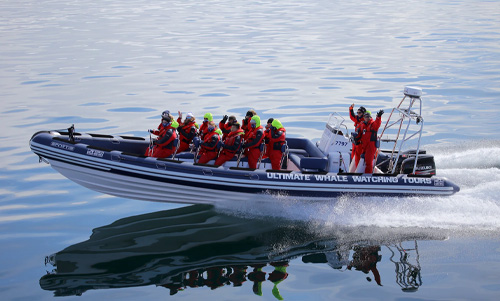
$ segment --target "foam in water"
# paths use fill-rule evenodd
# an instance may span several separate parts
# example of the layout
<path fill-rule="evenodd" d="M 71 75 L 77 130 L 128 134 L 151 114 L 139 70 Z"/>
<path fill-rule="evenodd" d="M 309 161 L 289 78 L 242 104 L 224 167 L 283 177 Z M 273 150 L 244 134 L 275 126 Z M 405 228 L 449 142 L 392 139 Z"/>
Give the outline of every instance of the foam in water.
<path fill-rule="evenodd" d="M 316 221 L 321 223 L 325 226 L 356 227 L 368 226 L 373 227 L 401 227 L 434 228 L 465 232 L 470 231 L 494 231 L 500 229 L 500 201 L 498 190 L 500 186 L 500 143 L 496 141 L 484 141 L 480 143 L 473 141 L 464 144 L 452 146 L 430 146 L 429 153 L 434 154 L 436 162 L 438 175 L 449 179 L 461 187 L 461 191 L 453 196 L 439 197 L 358 197 L 344 196 L 333 199 L 327 202 L 303 202 L 284 196 L 266 196 L 262 198 L 273 198 L 258 203 L 252 202 L 220 205 L 226 209 L 232 210 L 236 214 L 250 216 L 265 216 L 303 221 Z"/>

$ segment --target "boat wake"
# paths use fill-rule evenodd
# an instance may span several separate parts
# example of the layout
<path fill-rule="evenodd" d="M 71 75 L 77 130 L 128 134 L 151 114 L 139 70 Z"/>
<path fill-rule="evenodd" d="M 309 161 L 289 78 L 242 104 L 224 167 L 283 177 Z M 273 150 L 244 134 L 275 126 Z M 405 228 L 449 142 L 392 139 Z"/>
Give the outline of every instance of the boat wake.
<path fill-rule="evenodd" d="M 500 184 L 500 141 L 470 141 L 459 145 L 435 146 L 427 147 L 435 156 L 436 164 L 439 176 L 447 177 L 461 187 L 461 191 L 453 196 L 438 197 L 434 196 L 424 197 L 373 197 L 361 196 L 357 197 L 345 196 L 336 198 L 329 202 L 300 202 L 286 196 L 268 197 L 257 204 L 253 201 L 244 204 L 225 203 L 217 206 L 219 210 L 229 211 L 233 214 L 248 216 L 267 216 L 271 218 L 280 218 L 318 223 L 325 227 L 368 227 L 395 228 L 433 228 L 463 233 L 491 232 L 500 229 L 500 199 L 498 191 Z"/>

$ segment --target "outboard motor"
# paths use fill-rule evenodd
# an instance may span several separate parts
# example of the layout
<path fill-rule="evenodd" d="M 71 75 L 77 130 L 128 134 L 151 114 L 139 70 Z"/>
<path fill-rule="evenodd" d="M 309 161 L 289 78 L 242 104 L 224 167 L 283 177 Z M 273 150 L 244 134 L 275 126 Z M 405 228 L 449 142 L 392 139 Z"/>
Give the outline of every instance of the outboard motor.
<path fill-rule="evenodd" d="M 433 156 L 425 154 L 421 155 L 419 153 L 417 164 L 415 170 L 415 175 L 430 175 L 428 176 L 436 175 L 436 168 Z M 403 160 L 401 163 L 401 170 L 400 168 L 402 174 L 413 174 L 413 169 L 415 165 L 415 158 L 417 158 L 413 156 Z"/>
<path fill-rule="evenodd" d="M 426 154 L 426 150 L 418 150 L 418 159 L 416 167 L 415 174 L 420 175 L 436 175 L 436 169 L 434 159 L 432 155 Z M 412 149 L 401 153 L 396 164 L 396 168 L 395 172 L 403 174 L 412 174 L 414 166 L 417 150 Z M 391 156 L 387 153 L 381 152 L 377 158 L 377 167 L 385 173 L 390 173 L 389 166 Z"/>

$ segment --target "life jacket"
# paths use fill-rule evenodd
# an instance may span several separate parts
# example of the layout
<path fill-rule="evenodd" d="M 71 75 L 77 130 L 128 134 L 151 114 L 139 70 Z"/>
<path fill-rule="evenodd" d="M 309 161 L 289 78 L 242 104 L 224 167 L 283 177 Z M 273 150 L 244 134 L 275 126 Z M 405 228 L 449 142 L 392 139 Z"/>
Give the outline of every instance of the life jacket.
<path fill-rule="evenodd" d="M 363 122 L 361 122 L 355 125 L 355 131 L 353 134 L 354 142 L 353 140 L 354 145 L 358 145 L 361 144 L 361 139 L 363 135 L 362 129 L 363 125 Z"/>
<path fill-rule="evenodd" d="M 233 146 L 236 140 L 237 135 L 238 136 L 242 136 L 244 135 L 244 131 L 241 129 L 236 130 L 238 131 L 232 132 L 231 132 L 228 134 L 224 144 L 228 146 Z M 229 149 L 224 149 L 224 151 L 234 153 L 236 153 L 236 149 L 235 151 L 227 150 Z"/>
<path fill-rule="evenodd" d="M 357 128 L 364 120 L 363 116 L 360 117 L 360 116 L 355 115 L 353 110 L 351 107 L 349 111 L 350 118 L 354 123 L 355 128 Z"/>
<path fill-rule="evenodd" d="M 159 136 L 161 131 L 165 129 L 165 126 L 163 126 L 163 123 L 160 123 L 157 128 L 157 130 L 155 130 L 151 133 L 157 136 Z"/>
<path fill-rule="evenodd" d="M 381 118 L 377 117 L 375 120 L 371 119 L 367 123 L 363 122 L 361 127 L 362 135 L 361 139 L 361 143 L 366 146 L 367 145 L 371 142 L 376 142 L 377 140 L 377 136 L 378 130 L 381 124 Z"/>
<path fill-rule="evenodd" d="M 170 138 L 165 142 L 160 144 L 158 144 L 158 147 L 170 149 L 172 149 L 173 145 L 173 141 L 177 138 L 177 134 L 175 128 L 170 125 L 167 126 L 162 128 L 159 133 L 158 137 L 158 141 L 162 139 L 167 133 L 170 130 L 172 130 L 172 134 Z"/>
<path fill-rule="evenodd" d="M 244 140 L 246 141 L 245 144 L 253 144 L 250 148 L 249 146 L 250 149 L 254 148 L 258 148 L 261 146 L 260 145 L 264 139 L 265 135 L 264 134 L 264 130 L 263 126 L 259 126 L 251 131 L 248 135 L 245 135 L 246 139 Z M 261 130 L 262 134 L 260 138 L 259 141 L 253 141 L 257 138 L 256 135 L 259 130 L 260 132 Z M 256 142 L 255 144 L 253 143 Z"/>
<path fill-rule="evenodd" d="M 199 133 L 201 138 L 204 139 L 205 135 L 208 133 L 208 123 L 209 123 L 208 121 L 206 122 L 203 121 L 199 128 Z"/>
<path fill-rule="evenodd" d="M 267 142 L 268 141 L 269 141 L 271 133 L 270 132 L 270 128 L 265 128 L 264 132 L 264 136 Z"/>
<path fill-rule="evenodd" d="M 282 145 L 285 143 L 286 139 L 286 129 L 283 127 L 280 128 L 275 131 L 280 132 L 281 130 L 282 134 L 279 137 L 275 138 L 273 138 L 271 132 L 269 135 L 269 146 L 273 147 L 272 148 L 272 150 L 280 150 L 281 152 Z"/>
<path fill-rule="evenodd" d="M 207 129 L 207 133 L 204 138 L 204 143 L 210 143 L 214 135 L 217 137 L 217 143 L 215 143 L 215 145 L 210 147 L 202 144 L 201 146 L 203 148 L 201 149 L 207 152 L 211 151 L 215 151 L 217 146 L 218 141 L 220 141 L 220 137 L 218 133 L 215 132 L 215 130 L 209 133 Z"/>
<path fill-rule="evenodd" d="M 250 122 L 251 118 L 247 119 L 243 119 L 241 123 L 241 129 L 243 129 L 245 133 L 245 135 L 244 139 L 247 141 L 249 137 L 253 130 Z M 247 120 L 246 122 L 244 121 Z"/>
<path fill-rule="evenodd" d="M 223 133 L 222 140 L 225 140 L 230 133 L 231 133 L 231 129 L 232 125 L 228 123 L 223 123 L 222 120 L 219 124 L 219 128 Z"/>
<path fill-rule="evenodd" d="M 191 122 L 190 122 L 181 127 L 182 130 L 179 129 L 180 139 L 182 141 L 186 143 L 190 143 L 191 142 L 193 137 L 190 139 L 185 136 L 185 134 L 190 133 L 192 128 L 195 128 L 196 130 L 195 122 L 193 121 Z"/>

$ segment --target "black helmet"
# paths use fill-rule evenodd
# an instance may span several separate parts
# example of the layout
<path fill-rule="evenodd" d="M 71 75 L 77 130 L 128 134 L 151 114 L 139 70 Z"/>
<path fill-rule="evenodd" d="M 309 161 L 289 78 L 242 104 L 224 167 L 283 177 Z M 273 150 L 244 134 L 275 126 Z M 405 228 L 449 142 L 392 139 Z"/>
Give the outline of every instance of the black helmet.
<path fill-rule="evenodd" d="M 274 119 L 275 118 L 269 118 L 267 122 L 268 123 L 272 123 Z"/>
<path fill-rule="evenodd" d="M 365 108 L 362 106 L 360 106 L 358 110 L 362 112 L 364 114 L 366 112 L 366 108 Z"/>
<path fill-rule="evenodd" d="M 247 110 L 246 116 L 252 117 L 257 114 L 256 113 L 254 110 L 253 110 L 249 110 L 248 112 Z"/>
<path fill-rule="evenodd" d="M 169 117 L 170 117 L 170 111 L 169 110 L 165 110 L 162 114 L 162 118 Z"/>

